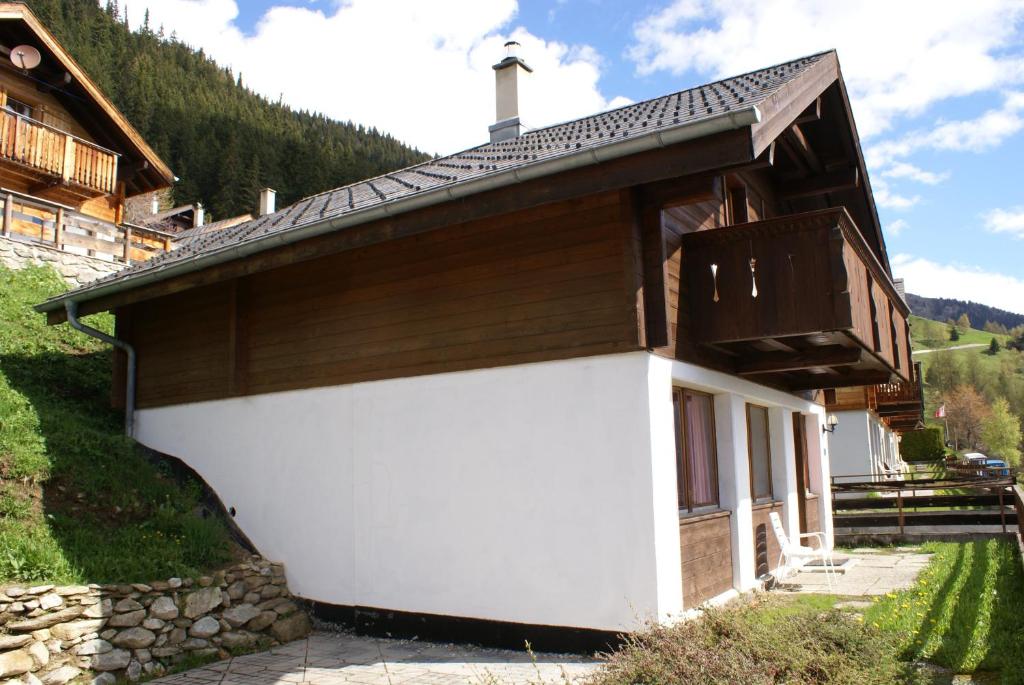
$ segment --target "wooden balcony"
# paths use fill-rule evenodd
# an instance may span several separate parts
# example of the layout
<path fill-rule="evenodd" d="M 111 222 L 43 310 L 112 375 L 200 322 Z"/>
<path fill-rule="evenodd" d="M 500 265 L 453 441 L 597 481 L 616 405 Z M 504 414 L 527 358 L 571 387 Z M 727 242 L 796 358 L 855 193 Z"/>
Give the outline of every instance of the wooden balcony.
<path fill-rule="evenodd" d="M 78 213 L 69 207 L 23 194 L 0 190 L 0 210 L 3 218 L 0 227 L 0 235 L 9 239 L 38 244 L 70 253 L 126 264 L 147 260 L 155 255 L 172 249 L 172 235 L 155 230 L 123 224 L 117 225 Z"/>
<path fill-rule="evenodd" d="M 909 381 L 899 380 L 891 383 L 874 386 L 869 391 L 873 407 L 891 429 L 900 432 L 915 430 L 924 419 L 924 401 L 921 374 L 921 362 L 913 363 L 913 378 Z"/>
<path fill-rule="evenodd" d="M 813 389 L 874 385 L 911 380 L 908 309 L 846 210 L 839 207 L 687 234 L 682 237 L 682 269 L 688 304 L 683 304 L 692 341 L 726 354 L 733 360 L 734 372 L 760 382 L 794 391 Z"/>
<path fill-rule="evenodd" d="M 82 198 L 89 198 L 113 193 L 117 182 L 118 154 L 42 123 L 4 109 L 0 113 L 0 165 L 4 162 L 13 164 L 20 175 L 39 182 L 40 188 L 59 187 L 66 192 Z"/>

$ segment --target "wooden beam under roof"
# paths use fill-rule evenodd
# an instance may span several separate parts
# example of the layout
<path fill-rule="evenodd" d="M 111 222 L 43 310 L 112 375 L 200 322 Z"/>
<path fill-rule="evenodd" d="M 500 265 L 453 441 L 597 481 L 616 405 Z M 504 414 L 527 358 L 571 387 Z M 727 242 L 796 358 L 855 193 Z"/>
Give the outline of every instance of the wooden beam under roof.
<path fill-rule="evenodd" d="M 832 388 L 874 385 L 886 383 L 892 377 L 888 371 L 872 371 L 855 371 L 846 376 L 824 375 L 817 377 L 806 375 L 787 384 L 787 389 L 791 392 Z"/>
<path fill-rule="evenodd" d="M 859 169 L 854 166 L 843 169 L 822 174 L 791 182 L 778 188 L 777 191 L 780 198 L 784 200 L 791 200 L 800 198 L 811 197 L 859 187 L 860 181 Z"/>
<path fill-rule="evenodd" d="M 796 164 L 801 169 L 811 173 L 820 174 L 824 171 L 823 165 L 804 134 L 798 124 L 793 124 L 779 139 L 784 150 Z"/>
<path fill-rule="evenodd" d="M 822 98 L 819 96 L 805 109 L 802 114 L 795 119 L 794 124 L 799 125 L 809 123 L 820 120 L 822 108 Z"/>
<path fill-rule="evenodd" d="M 756 357 L 749 357 L 737 364 L 737 375 L 753 375 L 769 373 L 778 373 L 812 369 L 820 367 L 850 366 L 861 362 L 861 352 L 859 348 L 829 345 L 791 353 L 772 353 Z"/>

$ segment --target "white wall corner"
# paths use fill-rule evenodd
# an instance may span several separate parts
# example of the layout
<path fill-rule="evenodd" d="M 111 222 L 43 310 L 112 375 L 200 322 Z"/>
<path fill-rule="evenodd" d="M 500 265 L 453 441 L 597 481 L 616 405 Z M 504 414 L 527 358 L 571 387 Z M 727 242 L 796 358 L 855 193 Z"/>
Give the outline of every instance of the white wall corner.
<path fill-rule="evenodd" d="M 647 377 L 650 424 L 650 444 L 654 537 L 658 620 L 667 621 L 682 615 L 683 607 L 679 519 L 674 416 L 672 397 L 672 362 L 655 355 L 648 355 Z"/>
<path fill-rule="evenodd" d="M 780 407 L 770 407 L 769 412 L 769 429 L 772 466 L 772 484 L 774 499 L 783 501 L 783 510 L 782 514 L 783 524 L 788 534 L 793 538 L 800 530 L 799 514 L 799 496 L 798 492 L 795 453 L 795 442 L 792 419 L 793 411 Z"/>
<path fill-rule="evenodd" d="M 752 510 L 748 457 L 746 414 L 746 403 L 743 397 L 732 394 L 716 394 L 714 398 L 721 507 L 732 510 L 731 523 L 731 534 L 734 587 L 742 591 L 750 589 L 756 586 Z"/>
<path fill-rule="evenodd" d="M 826 535 L 826 546 L 831 549 L 834 545 L 834 530 L 832 518 L 831 477 L 831 460 L 829 447 L 828 434 L 823 429 L 826 424 L 826 414 L 823 408 L 806 418 L 806 422 L 810 479 L 812 492 L 818 494 L 819 520 L 821 531 Z"/>

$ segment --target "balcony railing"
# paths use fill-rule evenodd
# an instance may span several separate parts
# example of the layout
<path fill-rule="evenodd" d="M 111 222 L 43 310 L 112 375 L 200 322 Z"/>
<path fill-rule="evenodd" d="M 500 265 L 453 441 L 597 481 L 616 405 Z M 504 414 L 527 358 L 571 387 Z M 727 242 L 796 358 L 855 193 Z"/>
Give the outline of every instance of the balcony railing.
<path fill-rule="evenodd" d="M 920 361 L 914 364 L 913 378 L 909 381 L 900 380 L 895 382 L 875 386 L 869 390 L 872 397 L 872 406 L 891 428 L 900 432 L 918 428 L 924 417 L 924 402 Z"/>
<path fill-rule="evenodd" d="M 3 216 L 0 232 L 6 238 L 39 244 L 71 253 L 94 257 L 108 261 L 128 264 L 146 260 L 157 254 L 170 250 L 172 237 L 168 234 L 150 229 L 128 225 L 117 225 L 78 213 L 69 207 L 11 191 L 0 190 L 0 210 Z"/>
<path fill-rule="evenodd" d="M 717 349 L 735 360 L 736 372 L 796 390 L 878 384 L 911 379 L 907 309 L 887 274 L 844 208 L 834 208 L 683 235 L 683 267 L 688 305 L 688 335 L 697 343 Z"/>
<path fill-rule="evenodd" d="M 47 176 L 60 179 L 62 183 L 77 186 L 87 190 L 90 195 L 113 193 L 117 182 L 118 154 L 83 140 L 65 132 L 8 110 L 2 110 L 0 114 L 0 159 L 11 161 Z"/>

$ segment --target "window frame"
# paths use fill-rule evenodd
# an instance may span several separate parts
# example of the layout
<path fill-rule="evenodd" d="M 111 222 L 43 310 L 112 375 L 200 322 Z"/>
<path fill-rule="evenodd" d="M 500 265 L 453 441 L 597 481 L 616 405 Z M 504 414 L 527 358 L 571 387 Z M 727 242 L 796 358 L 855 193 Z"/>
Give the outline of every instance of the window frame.
<path fill-rule="evenodd" d="M 748 471 L 750 483 L 750 490 L 752 501 L 756 503 L 774 501 L 774 493 L 772 467 L 770 420 L 768 407 L 747 402 L 746 407 L 748 458 Z M 754 459 L 751 410 L 755 408 L 763 412 L 764 418 L 765 452 L 766 458 L 768 491 L 766 495 L 755 492 L 756 482 L 754 476 Z"/>
<path fill-rule="evenodd" d="M 677 506 L 680 513 L 690 513 L 715 510 L 720 507 L 721 499 L 719 481 L 717 437 L 713 394 L 673 385 L 673 406 L 676 435 Z M 712 457 L 712 469 L 711 474 L 714 496 L 714 501 L 706 503 L 694 503 L 692 465 L 692 461 L 688 447 L 686 417 L 686 401 L 687 395 L 706 397 L 710 400 L 710 414 L 711 426 L 710 445 Z"/>

